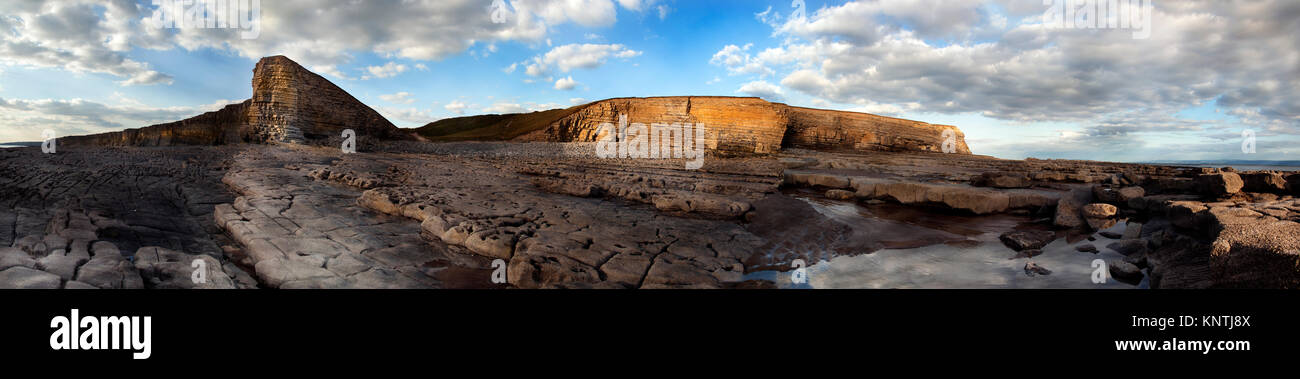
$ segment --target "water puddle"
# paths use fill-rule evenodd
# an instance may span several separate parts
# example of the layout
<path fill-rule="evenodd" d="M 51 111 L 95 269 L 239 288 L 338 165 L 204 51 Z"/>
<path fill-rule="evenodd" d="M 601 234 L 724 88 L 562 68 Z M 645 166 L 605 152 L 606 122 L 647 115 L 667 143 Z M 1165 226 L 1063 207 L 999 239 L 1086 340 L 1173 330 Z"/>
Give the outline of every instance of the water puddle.
<path fill-rule="evenodd" d="M 1095 234 L 1095 242 L 1081 236 L 1072 238 L 1059 238 L 1045 247 L 1042 254 L 1031 258 L 1017 257 L 1017 252 L 1003 245 L 997 238 L 1001 233 L 1018 228 L 1034 228 L 1027 218 L 1007 215 L 979 216 L 962 216 L 891 204 L 867 205 L 849 201 L 835 201 L 808 194 L 790 193 L 786 195 L 809 204 L 816 213 L 848 228 L 840 238 L 863 241 L 863 251 L 857 254 L 801 254 L 807 257 L 806 283 L 792 283 L 792 271 L 781 271 L 783 264 L 774 264 L 766 271 L 752 270 L 744 279 L 771 281 L 781 288 L 853 289 L 904 288 L 1026 288 L 1061 288 L 1118 289 L 1147 288 L 1145 279 L 1136 286 L 1108 279 L 1103 283 L 1093 283 L 1094 260 L 1121 260 L 1125 257 L 1104 247 L 1113 241 Z M 1024 267 L 1030 261 L 1052 272 L 1047 275 L 1029 275 Z M 1078 252 L 1076 246 L 1093 243 L 1100 253 Z M 1105 230 L 1121 234 L 1128 224 L 1122 221 Z M 774 254 L 773 259 L 791 258 L 800 254 Z M 825 246 L 805 245 L 814 250 L 822 250 Z M 874 244 L 880 249 L 865 248 Z"/>

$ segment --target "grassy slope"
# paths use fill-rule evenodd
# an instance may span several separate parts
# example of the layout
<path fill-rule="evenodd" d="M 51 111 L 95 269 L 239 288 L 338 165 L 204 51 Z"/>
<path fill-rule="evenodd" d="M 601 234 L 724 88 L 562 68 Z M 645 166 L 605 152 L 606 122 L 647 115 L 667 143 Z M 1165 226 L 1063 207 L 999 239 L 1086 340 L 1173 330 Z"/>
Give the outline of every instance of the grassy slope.
<path fill-rule="evenodd" d="M 556 109 L 544 111 L 520 114 L 471 116 L 439 120 L 414 130 L 420 135 L 432 141 L 456 141 L 479 140 L 487 141 L 512 139 L 524 134 L 545 128 L 560 119 L 576 112 L 586 106 L 582 105 L 563 109 Z"/>

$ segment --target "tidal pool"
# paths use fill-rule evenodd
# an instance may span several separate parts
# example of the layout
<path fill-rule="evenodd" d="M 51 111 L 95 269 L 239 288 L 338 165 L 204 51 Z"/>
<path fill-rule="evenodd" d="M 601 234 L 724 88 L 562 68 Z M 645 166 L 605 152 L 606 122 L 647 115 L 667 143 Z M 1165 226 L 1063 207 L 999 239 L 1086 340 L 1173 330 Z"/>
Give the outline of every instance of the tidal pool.
<path fill-rule="evenodd" d="M 1001 243 L 997 237 L 1021 223 L 1008 216 L 968 216 L 930 215 L 898 212 L 896 206 L 877 207 L 849 201 L 834 201 L 804 194 L 790 194 L 795 198 L 808 203 L 820 214 L 852 229 L 851 235 L 889 232 L 895 239 L 916 241 L 919 247 L 885 248 L 861 254 L 830 254 L 830 258 L 806 262 L 806 283 L 792 283 L 793 271 L 772 270 L 752 272 L 745 279 L 772 281 L 781 288 L 846 289 L 915 288 L 949 289 L 954 288 L 1041 288 L 1118 289 L 1147 288 L 1146 278 L 1136 286 L 1108 278 L 1102 283 L 1093 283 L 1094 261 L 1122 260 L 1124 256 L 1105 248 L 1114 241 L 1093 233 L 1091 242 L 1084 236 L 1057 239 L 1045 247 L 1041 255 L 1026 258 Z M 1047 275 L 1028 275 L 1024 267 L 1030 261 L 1052 272 Z M 1100 253 L 1078 252 L 1075 247 L 1090 243 L 1097 247 Z M 1105 230 L 1122 234 L 1128 223 L 1122 221 Z M 820 257 L 828 254 L 807 254 Z"/>

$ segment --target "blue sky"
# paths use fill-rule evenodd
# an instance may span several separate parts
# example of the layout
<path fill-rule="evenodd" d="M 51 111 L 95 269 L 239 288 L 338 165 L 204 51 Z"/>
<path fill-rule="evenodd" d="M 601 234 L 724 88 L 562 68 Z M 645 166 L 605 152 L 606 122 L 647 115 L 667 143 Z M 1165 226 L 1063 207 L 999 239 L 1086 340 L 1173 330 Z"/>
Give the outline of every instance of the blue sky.
<path fill-rule="evenodd" d="M 1131 161 L 1177 159 L 1300 159 L 1299 52 L 1296 2 L 1181 2 L 1175 7 L 1154 6 L 1150 39 L 1134 39 L 1132 31 L 1045 28 L 1042 0 L 848 1 L 509 0 L 505 22 L 494 23 L 490 0 L 403 2 L 262 1 L 261 34 L 254 40 L 239 39 L 238 30 L 154 28 L 149 21 L 156 9 L 149 1 L 108 3 L 71 0 L 0 4 L 0 78 L 0 141 L 38 141 L 42 129 L 53 128 L 61 135 L 95 133 L 176 120 L 249 98 L 252 66 L 260 56 L 283 54 L 322 74 L 402 127 L 415 127 L 440 118 L 556 108 L 611 97 L 693 95 L 757 96 L 794 105 L 869 112 L 961 127 L 975 153 L 1008 158 L 1039 157 Z M 1247 128 L 1257 133 L 1257 154 L 1242 154 L 1240 133 Z"/>

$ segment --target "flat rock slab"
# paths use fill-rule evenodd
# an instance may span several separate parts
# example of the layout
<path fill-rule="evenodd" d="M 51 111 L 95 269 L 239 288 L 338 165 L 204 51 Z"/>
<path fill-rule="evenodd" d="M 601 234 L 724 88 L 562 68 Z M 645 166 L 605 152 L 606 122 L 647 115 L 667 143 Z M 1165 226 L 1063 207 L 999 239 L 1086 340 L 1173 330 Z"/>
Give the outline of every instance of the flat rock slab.
<path fill-rule="evenodd" d="M 12 267 L 0 272 L 0 289 L 59 289 L 62 282 L 59 276 L 25 267 Z"/>

